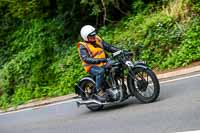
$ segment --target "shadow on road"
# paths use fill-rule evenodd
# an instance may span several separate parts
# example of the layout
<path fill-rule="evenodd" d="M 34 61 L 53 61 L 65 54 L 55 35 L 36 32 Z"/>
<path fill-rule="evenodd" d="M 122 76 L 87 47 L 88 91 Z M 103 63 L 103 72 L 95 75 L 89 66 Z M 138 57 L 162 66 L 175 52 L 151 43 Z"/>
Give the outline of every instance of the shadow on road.
<path fill-rule="evenodd" d="M 144 106 L 144 104 L 140 102 L 135 98 L 131 98 L 121 103 L 110 105 L 103 106 L 105 107 L 101 110 L 99 111 L 90 111 L 88 108 L 87 112 L 85 112 L 83 113 L 89 114 L 102 113 L 114 111 L 118 110 L 132 106 L 138 106 L 136 107 L 140 106 Z M 155 102 L 159 102 L 159 98 L 158 100 Z"/>
<path fill-rule="evenodd" d="M 156 101 L 152 103 L 144 104 L 139 101 L 134 97 L 133 98 L 129 98 L 129 99 L 121 103 L 110 105 L 106 105 L 102 110 L 98 111 L 91 111 L 86 109 L 88 108 L 84 108 L 88 111 L 83 113 L 86 113 L 90 114 L 99 113 L 103 113 L 107 112 L 114 111 L 125 108 L 132 106 L 138 107 L 141 106 L 155 106 L 155 107 L 160 104 L 162 103 L 164 104 L 170 100 L 172 100 L 182 95 L 188 91 L 188 90 L 181 87 L 174 89 L 175 88 L 170 88 L 166 85 L 163 85 L 161 86 L 160 95 Z M 172 84 L 174 84 L 173 82 Z"/>

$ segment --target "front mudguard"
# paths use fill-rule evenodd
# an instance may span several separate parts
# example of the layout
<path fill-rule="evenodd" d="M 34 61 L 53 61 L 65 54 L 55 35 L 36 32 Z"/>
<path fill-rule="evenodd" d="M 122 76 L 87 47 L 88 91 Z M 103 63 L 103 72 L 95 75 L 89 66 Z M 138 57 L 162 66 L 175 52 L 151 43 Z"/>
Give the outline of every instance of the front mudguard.
<path fill-rule="evenodd" d="M 134 69 L 139 68 L 148 69 L 147 64 L 146 64 L 143 62 L 137 62 L 135 63 L 134 64 L 133 70 Z"/>

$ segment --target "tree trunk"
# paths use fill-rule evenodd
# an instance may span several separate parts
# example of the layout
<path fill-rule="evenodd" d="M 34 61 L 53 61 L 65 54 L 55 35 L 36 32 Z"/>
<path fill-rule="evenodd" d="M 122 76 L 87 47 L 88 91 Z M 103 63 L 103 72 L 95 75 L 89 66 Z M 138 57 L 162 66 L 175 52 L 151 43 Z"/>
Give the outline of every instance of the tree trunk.
<path fill-rule="evenodd" d="M 105 4 L 103 0 L 101 0 L 101 1 L 103 8 L 104 15 L 103 16 L 103 25 L 105 25 L 105 22 L 107 17 L 107 13 Z"/>
<path fill-rule="evenodd" d="M 118 0 L 115 0 L 115 2 L 114 7 L 120 11 L 123 15 L 127 16 L 129 15 L 120 8 L 120 4 Z"/>

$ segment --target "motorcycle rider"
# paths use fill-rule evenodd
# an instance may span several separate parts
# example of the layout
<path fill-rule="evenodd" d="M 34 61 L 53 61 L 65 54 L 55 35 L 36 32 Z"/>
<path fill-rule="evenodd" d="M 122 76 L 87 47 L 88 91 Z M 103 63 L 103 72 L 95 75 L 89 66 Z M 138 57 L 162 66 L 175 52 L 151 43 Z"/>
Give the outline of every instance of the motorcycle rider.
<path fill-rule="evenodd" d="M 89 25 L 86 25 L 81 28 L 80 34 L 83 40 L 83 41 L 78 42 L 78 49 L 81 60 L 85 70 L 93 76 L 96 80 L 96 85 L 95 94 L 92 96 L 98 100 L 102 102 L 105 102 L 106 98 L 103 96 L 98 95 L 98 91 L 99 93 L 101 90 L 101 86 L 103 81 L 104 73 L 104 67 L 102 66 L 108 65 L 112 62 L 107 58 L 105 51 L 113 53 L 114 52 L 118 51 L 119 49 L 110 45 L 100 38 L 97 34 L 96 30 L 93 26 Z"/>

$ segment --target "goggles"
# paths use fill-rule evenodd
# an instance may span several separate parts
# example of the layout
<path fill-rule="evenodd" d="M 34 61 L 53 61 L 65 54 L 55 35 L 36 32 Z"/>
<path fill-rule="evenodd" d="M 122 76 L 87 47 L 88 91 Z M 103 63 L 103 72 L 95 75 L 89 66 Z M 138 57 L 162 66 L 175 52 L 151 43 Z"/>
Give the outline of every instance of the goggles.
<path fill-rule="evenodd" d="M 95 36 L 97 34 L 96 30 L 92 32 L 87 36 Z"/>

